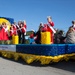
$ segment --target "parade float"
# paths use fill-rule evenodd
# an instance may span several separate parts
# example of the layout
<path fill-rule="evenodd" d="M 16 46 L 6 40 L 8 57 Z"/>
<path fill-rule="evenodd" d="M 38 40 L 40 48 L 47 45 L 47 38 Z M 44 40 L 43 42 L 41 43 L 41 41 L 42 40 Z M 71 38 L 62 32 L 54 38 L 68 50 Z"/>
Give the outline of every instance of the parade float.
<path fill-rule="evenodd" d="M 68 61 L 69 59 L 73 59 L 74 61 L 75 57 L 75 44 L 53 44 L 51 40 L 52 39 L 51 34 L 50 32 L 41 32 L 41 44 L 33 44 L 27 43 L 29 44 L 19 44 L 18 40 L 18 36 L 16 35 L 15 37 L 14 35 L 12 39 L 13 43 L 11 44 L 0 44 L 0 56 L 11 59 L 11 58 L 17 61 L 17 60 L 22 59 L 28 64 L 32 63 L 33 62 L 39 62 L 43 65 L 48 64 L 55 62 L 58 62 L 63 60 Z M 8 27 L 9 28 L 14 21 L 14 19 L 10 18 L 0 17 L 0 23 L 5 22 L 7 23 Z"/>

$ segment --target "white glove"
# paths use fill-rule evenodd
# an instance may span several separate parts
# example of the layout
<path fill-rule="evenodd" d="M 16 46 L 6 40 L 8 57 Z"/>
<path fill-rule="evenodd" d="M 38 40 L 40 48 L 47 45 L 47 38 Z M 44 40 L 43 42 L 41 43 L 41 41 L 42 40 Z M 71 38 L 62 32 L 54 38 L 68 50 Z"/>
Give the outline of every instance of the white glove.
<path fill-rule="evenodd" d="M 26 32 L 23 34 L 26 35 Z"/>

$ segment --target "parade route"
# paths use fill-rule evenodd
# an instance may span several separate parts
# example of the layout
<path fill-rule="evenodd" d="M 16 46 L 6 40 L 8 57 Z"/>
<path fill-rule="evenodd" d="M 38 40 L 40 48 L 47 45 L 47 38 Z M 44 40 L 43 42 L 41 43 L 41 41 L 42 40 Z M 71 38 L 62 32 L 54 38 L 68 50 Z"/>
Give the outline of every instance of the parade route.
<path fill-rule="evenodd" d="M 7 58 L 0 57 L 0 75 L 75 75 L 75 61 L 71 61 L 65 62 L 64 61 L 57 63 L 46 65 L 42 65 L 41 67 L 41 65 L 37 63 L 32 63 L 34 64 L 29 65 L 24 62 L 19 60 L 19 61 L 16 62 L 16 61 L 9 59 L 5 59 Z"/>

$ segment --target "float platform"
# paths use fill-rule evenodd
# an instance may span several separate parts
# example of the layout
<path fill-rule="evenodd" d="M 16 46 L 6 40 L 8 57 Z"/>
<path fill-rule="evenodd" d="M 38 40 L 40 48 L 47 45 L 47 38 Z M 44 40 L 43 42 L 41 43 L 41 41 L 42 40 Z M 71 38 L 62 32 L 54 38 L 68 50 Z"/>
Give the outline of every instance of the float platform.
<path fill-rule="evenodd" d="M 40 61 L 40 62 L 42 65 L 47 64 L 54 62 L 58 62 L 64 60 L 68 61 L 70 59 L 74 59 L 75 61 L 75 44 L 53 44 L 49 45 L 37 44 L 39 45 L 35 44 L 20 44 L 16 45 L 0 45 L 0 56 L 2 56 L 8 58 L 13 58 L 14 60 L 18 60 L 19 58 L 24 60 L 25 62 L 29 64 L 35 61 L 38 62 L 36 61 Z"/>

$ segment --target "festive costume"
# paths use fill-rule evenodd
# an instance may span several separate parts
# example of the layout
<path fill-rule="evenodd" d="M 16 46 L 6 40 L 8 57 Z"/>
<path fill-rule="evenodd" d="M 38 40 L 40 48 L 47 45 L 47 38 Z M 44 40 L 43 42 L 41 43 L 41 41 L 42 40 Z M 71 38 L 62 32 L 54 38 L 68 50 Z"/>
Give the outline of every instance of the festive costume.
<path fill-rule="evenodd" d="M 0 40 L 3 40 L 3 31 L 4 31 L 3 27 L 0 27 Z"/>
<path fill-rule="evenodd" d="M 14 31 L 11 27 L 10 31 L 10 35 L 9 39 L 12 40 L 12 36 L 14 35 Z"/>
<path fill-rule="evenodd" d="M 47 19 L 48 23 L 46 24 L 44 24 L 44 30 L 48 32 L 50 32 L 51 37 L 50 35 L 51 40 L 52 44 L 54 39 L 53 38 L 54 34 L 52 33 L 56 33 L 56 32 L 53 27 L 54 26 L 54 22 L 52 22 L 52 17 L 48 16 Z"/>
<path fill-rule="evenodd" d="M 8 30 L 7 26 L 5 27 L 3 27 L 3 40 L 9 40 Z"/>
<path fill-rule="evenodd" d="M 14 35 L 17 35 L 17 29 L 16 25 L 13 24 L 13 27 Z"/>
<path fill-rule="evenodd" d="M 21 26 L 19 25 L 17 25 L 17 31 L 19 38 L 19 45 L 21 42 Z"/>
<path fill-rule="evenodd" d="M 22 35 L 22 44 L 26 43 L 25 42 L 25 38 L 26 32 L 26 25 L 23 25 L 23 26 L 21 29 L 22 34 L 21 32 Z"/>
<path fill-rule="evenodd" d="M 51 42 L 53 43 L 54 42 L 53 39 L 53 33 L 56 33 L 52 31 L 54 31 L 53 26 L 54 26 L 54 22 L 48 22 L 47 27 L 47 32 L 48 30 L 51 34 Z"/>

